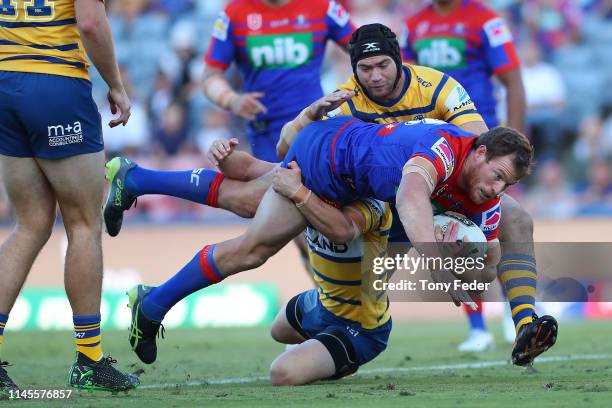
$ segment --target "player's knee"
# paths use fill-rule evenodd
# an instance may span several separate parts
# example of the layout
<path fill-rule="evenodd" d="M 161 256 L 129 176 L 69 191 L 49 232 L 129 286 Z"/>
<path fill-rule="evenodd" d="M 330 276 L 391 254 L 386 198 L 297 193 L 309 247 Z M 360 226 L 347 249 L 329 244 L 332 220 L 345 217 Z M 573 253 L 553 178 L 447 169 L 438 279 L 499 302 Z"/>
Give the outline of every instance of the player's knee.
<path fill-rule="evenodd" d="M 270 368 L 270 378 L 273 386 L 277 386 L 300 385 L 299 379 L 297 377 L 297 373 L 292 367 L 292 365 L 285 359 L 281 357 L 273 361 Z"/>
<path fill-rule="evenodd" d="M 68 241 L 82 240 L 97 239 L 101 239 L 102 225 L 100 220 L 92 221 L 83 220 L 68 222 L 64 219 L 64 224 L 66 231 Z"/>
<path fill-rule="evenodd" d="M 44 212 L 31 213 L 24 217 L 18 217 L 16 226 L 15 233 L 23 236 L 27 236 L 31 241 L 35 241 L 41 245 L 47 242 L 51 235 L 55 219 L 55 207 L 54 207 L 48 211 Z"/>
<path fill-rule="evenodd" d="M 530 214 L 525 210 L 516 202 L 512 202 L 512 204 L 506 205 L 502 208 L 502 217 L 500 225 L 500 240 L 510 242 L 531 242 L 533 239 L 533 220 Z"/>
<path fill-rule="evenodd" d="M 53 227 L 53 222 L 44 222 L 47 220 L 43 220 L 43 222 L 37 223 L 18 223 L 14 233 L 23 237 L 26 237 L 28 241 L 34 242 L 37 245 L 41 247 L 48 241 L 51 235 Z"/>

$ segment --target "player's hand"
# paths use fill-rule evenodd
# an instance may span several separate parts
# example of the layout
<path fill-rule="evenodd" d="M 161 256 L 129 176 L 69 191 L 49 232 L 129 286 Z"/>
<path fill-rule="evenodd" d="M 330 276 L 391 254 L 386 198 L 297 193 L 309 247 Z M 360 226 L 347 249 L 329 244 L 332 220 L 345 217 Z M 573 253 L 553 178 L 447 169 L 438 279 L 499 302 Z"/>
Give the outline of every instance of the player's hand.
<path fill-rule="evenodd" d="M 235 114 L 247 120 L 254 120 L 257 114 L 262 113 L 267 113 L 267 108 L 258 100 L 265 95 L 261 92 L 252 92 L 248 93 L 238 94 L 232 101 L 231 99 L 229 106 L 231 111 Z"/>
<path fill-rule="evenodd" d="M 288 168 L 283 168 L 281 167 L 277 168 L 273 176 L 272 185 L 274 191 L 288 198 L 292 197 L 300 187 L 302 183 L 301 169 L 295 161 L 293 161 L 288 164 Z"/>
<path fill-rule="evenodd" d="M 435 270 L 431 272 L 432 280 L 437 283 L 450 283 L 450 287 L 447 293 L 449 294 L 453 301 L 456 306 L 460 306 L 462 304 L 469 306 L 475 312 L 478 308 L 476 304 L 466 291 L 460 287 L 457 289 L 454 288 L 454 283 L 457 279 L 450 271 L 446 270 Z"/>
<path fill-rule="evenodd" d="M 126 92 L 124 88 L 118 89 L 109 89 L 107 96 L 108 101 L 110 105 L 110 110 L 113 115 L 119 113 L 120 116 L 116 119 L 114 119 L 109 122 L 109 126 L 112 128 L 118 126 L 119 124 L 126 125 L 131 114 L 131 104 Z"/>
<path fill-rule="evenodd" d="M 318 120 L 331 111 L 337 108 L 350 99 L 355 96 L 355 92 L 351 91 L 340 90 L 324 96 L 310 105 L 310 113 L 312 117 L 316 120 Z"/>
<path fill-rule="evenodd" d="M 239 140 L 235 138 L 228 139 L 221 139 L 215 140 L 209 149 L 207 153 L 207 157 L 209 161 L 213 164 L 217 166 L 226 159 L 232 154 L 235 148 L 239 144 Z"/>

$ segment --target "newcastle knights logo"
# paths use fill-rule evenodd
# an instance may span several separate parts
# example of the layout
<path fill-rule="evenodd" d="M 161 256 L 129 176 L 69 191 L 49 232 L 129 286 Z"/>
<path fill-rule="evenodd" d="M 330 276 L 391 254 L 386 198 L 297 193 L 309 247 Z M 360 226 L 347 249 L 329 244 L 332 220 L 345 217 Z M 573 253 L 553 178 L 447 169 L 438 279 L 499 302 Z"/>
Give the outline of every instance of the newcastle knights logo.
<path fill-rule="evenodd" d="M 497 205 L 491 209 L 482 214 L 482 218 L 481 229 L 485 232 L 489 232 L 494 230 L 498 227 L 501 217 L 500 205 L 498 202 Z"/>
<path fill-rule="evenodd" d="M 262 26 L 262 15 L 258 13 L 252 13 L 248 15 L 247 16 L 247 26 L 250 30 L 255 31 L 259 30 Z"/>

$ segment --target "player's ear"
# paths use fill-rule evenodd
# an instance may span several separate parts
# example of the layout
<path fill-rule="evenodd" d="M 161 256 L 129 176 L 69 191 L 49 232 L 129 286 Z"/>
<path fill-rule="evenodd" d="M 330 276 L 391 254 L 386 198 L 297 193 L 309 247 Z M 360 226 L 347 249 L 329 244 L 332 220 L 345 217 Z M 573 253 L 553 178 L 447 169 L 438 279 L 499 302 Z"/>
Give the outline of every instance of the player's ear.
<path fill-rule="evenodd" d="M 476 154 L 477 158 L 483 161 L 486 161 L 487 155 L 487 149 L 485 145 L 479 145 L 476 150 Z"/>

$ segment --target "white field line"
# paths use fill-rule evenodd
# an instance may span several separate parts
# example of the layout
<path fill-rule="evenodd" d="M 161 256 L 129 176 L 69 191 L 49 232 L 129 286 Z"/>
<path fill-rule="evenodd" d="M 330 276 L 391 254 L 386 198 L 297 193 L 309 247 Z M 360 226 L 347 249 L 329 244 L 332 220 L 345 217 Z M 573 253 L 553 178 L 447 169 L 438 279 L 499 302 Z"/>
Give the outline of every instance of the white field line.
<path fill-rule="evenodd" d="M 501 366 L 512 366 L 508 360 L 494 360 L 492 361 L 486 361 L 469 363 L 408 367 L 381 368 L 363 369 L 358 371 L 357 375 L 373 375 L 383 373 L 394 373 L 462 369 L 478 369 Z M 250 383 L 269 380 L 269 376 L 258 376 L 254 377 L 243 377 L 190 381 L 182 383 L 170 383 L 148 384 L 137 387 L 140 389 L 159 389 L 186 386 L 218 385 Z M 569 355 L 565 356 L 545 356 L 537 358 L 537 363 L 576 361 L 595 360 L 602 360 L 612 359 L 612 354 L 587 354 L 573 356 Z"/>

